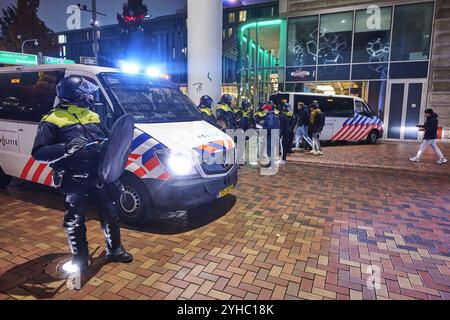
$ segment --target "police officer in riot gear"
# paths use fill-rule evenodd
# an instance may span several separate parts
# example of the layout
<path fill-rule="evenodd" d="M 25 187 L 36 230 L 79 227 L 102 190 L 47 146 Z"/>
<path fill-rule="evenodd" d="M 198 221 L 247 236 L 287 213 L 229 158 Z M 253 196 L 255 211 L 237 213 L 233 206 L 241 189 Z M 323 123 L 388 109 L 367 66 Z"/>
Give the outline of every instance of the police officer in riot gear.
<path fill-rule="evenodd" d="M 261 125 L 263 124 L 265 117 L 266 114 L 263 108 L 265 104 L 265 103 L 260 102 L 258 106 L 258 108 L 255 114 L 255 120 L 256 124 Z"/>
<path fill-rule="evenodd" d="M 236 127 L 234 113 L 232 108 L 231 107 L 233 101 L 233 97 L 232 96 L 228 94 L 224 94 L 221 98 L 218 105 L 216 110 L 217 116 L 217 120 L 221 125 L 222 129 L 226 130 L 227 129 L 235 129 Z"/>
<path fill-rule="evenodd" d="M 217 121 L 216 118 L 213 113 L 212 110 L 213 101 L 211 97 L 207 95 L 203 95 L 200 100 L 199 109 L 203 116 L 204 120 L 211 124 L 215 126 L 217 125 Z"/>
<path fill-rule="evenodd" d="M 282 100 L 281 107 L 283 113 L 287 120 L 288 125 L 286 134 L 285 139 L 287 139 L 286 143 L 287 149 L 287 153 L 291 154 L 292 152 L 292 147 L 294 136 L 294 130 L 295 126 L 294 121 L 294 116 L 293 112 L 290 111 L 290 106 L 287 102 L 286 100 Z"/>
<path fill-rule="evenodd" d="M 88 254 L 88 244 L 86 238 L 85 216 L 87 195 L 92 196 L 99 205 L 101 222 L 106 244 L 106 258 L 111 261 L 128 263 L 133 260 L 132 255 L 126 252 L 121 243 L 118 210 L 115 200 L 119 196 L 118 184 L 104 185 L 99 183 L 97 172 L 102 153 L 101 141 L 106 139 L 108 135 L 108 130 L 101 122 L 99 115 L 89 109 L 93 104 L 99 88 L 95 85 L 79 76 L 69 76 L 60 81 L 57 87 L 57 93 L 60 103 L 42 119 L 39 125 L 32 152 L 33 156 L 36 160 L 50 162 L 54 172 L 54 183 L 65 196 L 65 205 L 64 226 L 71 251 L 73 255 L 72 263 L 77 265 L 81 271 L 86 270 L 89 264 Z"/>
<path fill-rule="evenodd" d="M 242 112 L 242 117 L 241 128 L 245 131 L 249 129 L 255 129 L 256 127 L 255 119 L 253 111 L 251 107 L 251 103 L 247 100 L 243 100 L 241 104 Z"/>

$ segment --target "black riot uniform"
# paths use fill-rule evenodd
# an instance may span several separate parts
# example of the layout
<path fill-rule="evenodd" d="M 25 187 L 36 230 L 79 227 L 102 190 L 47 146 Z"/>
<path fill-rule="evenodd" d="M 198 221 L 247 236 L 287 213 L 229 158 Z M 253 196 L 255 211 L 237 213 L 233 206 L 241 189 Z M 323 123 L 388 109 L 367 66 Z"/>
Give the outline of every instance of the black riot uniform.
<path fill-rule="evenodd" d="M 199 107 L 198 107 L 203 116 L 204 120 L 211 124 L 215 126 L 217 125 L 217 121 L 212 111 L 212 108 L 213 102 L 212 98 L 206 95 L 201 97 Z"/>
<path fill-rule="evenodd" d="M 242 111 L 242 117 L 241 128 L 245 131 L 249 129 L 255 129 L 256 127 L 256 123 L 254 115 L 254 113 L 251 107 L 251 103 L 247 100 L 245 100 L 241 103 Z"/>
<path fill-rule="evenodd" d="M 294 138 L 294 130 L 295 126 L 294 121 L 294 116 L 293 112 L 290 111 L 290 107 L 288 103 L 284 100 L 281 105 L 283 114 L 286 116 L 289 125 L 287 129 L 288 129 L 287 146 L 287 153 L 292 153 L 292 146 Z"/>
<path fill-rule="evenodd" d="M 223 130 L 230 129 L 235 129 L 236 127 L 235 119 L 233 110 L 231 106 L 233 100 L 232 96 L 228 94 L 224 94 L 216 108 L 217 120 Z"/>
<path fill-rule="evenodd" d="M 94 198 L 100 209 L 101 226 L 104 233 L 106 244 L 106 258 L 113 261 L 132 262 L 132 255 L 126 252 L 121 244 L 118 210 L 115 200 L 117 193 L 117 184 L 103 186 L 98 181 L 97 172 L 102 153 L 100 141 L 108 137 L 108 129 L 102 124 L 98 115 L 87 108 L 91 105 L 98 90 L 98 87 L 78 76 L 70 76 L 63 79 L 57 87 L 57 94 L 60 100 L 60 104 L 42 119 L 39 125 L 32 152 L 33 157 L 39 161 L 51 162 L 51 166 L 54 170 L 54 183 L 65 196 L 65 205 L 64 226 L 73 257 L 72 262 L 82 270 L 88 268 L 88 244 L 86 238 L 85 215 L 87 198 L 88 194 Z"/>

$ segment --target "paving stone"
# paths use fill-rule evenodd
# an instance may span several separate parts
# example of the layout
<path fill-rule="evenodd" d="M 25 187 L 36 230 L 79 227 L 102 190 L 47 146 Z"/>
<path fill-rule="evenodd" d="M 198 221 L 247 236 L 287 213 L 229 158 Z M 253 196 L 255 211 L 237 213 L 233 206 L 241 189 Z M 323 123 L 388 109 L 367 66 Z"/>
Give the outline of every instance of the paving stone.
<path fill-rule="evenodd" d="M 123 226 L 122 231 L 123 244 L 136 258 L 130 265 L 103 262 L 104 242 L 97 215 L 91 209 L 87 215 L 88 239 L 95 266 L 80 291 L 67 289 L 66 281 L 54 277 L 57 263 L 69 257 L 64 233 L 61 228 L 63 213 L 63 199 L 53 190 L 17 180 L 6 190 L 0 190 L 0 299 L 131 299 L 373 299 L 450 299 L 450 220 L 448 216 L 450 209 L 449 187 L 450 183 L 450 165 L 436 166 L 430 149 L 420 164 L 409 163 L 408 158 L 417 151 L 418 143 L 382 143 L 373 146 L 349 144 L 324 147 L 324 155 L 319 157 L 303 153 L 293 154 L 275 176 L 261 176 L 257 169 L 244 167 L 239 171 L 239 182 L 234 195 L 188 212 L 158 213 L 150 223 L 137 230 Z M 439 144 L 445 154 L 450 155 L 450 144 Z M 366 284 L 379 282 L 379 289 L 371 289 Z"/>

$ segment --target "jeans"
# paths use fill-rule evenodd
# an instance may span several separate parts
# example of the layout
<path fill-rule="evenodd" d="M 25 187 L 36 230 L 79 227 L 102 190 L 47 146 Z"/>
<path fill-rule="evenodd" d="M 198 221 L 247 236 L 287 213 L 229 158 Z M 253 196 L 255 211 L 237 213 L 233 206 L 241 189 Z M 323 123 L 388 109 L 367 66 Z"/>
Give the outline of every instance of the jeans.
<path fill-rule="evenodd" d="M 306 125 L 302 126 L 300 126 L 297 128 L 296 135 L 296 147 L 297 149 L 300 148 L 300 145 L 303 139 L 311 146 L 313 145 L 313 143 L 311 139 L 308 135 L 308 126 Z"/>
<path fill-rule="evenodd" d="M 312 136 L 312 145 L 313 151 L 319 151 L 321 150 L 320 141 L 319 139 L 320 133 L 313 133 Z"/>
<path fill-rule="evenodd" d="M 433 150 L 439 158 L 439 159 L 443 159 L 445 157 L 444 156 L 441 151 L 438 147 L 436 143 L 436 139 L 430 139 L 428 140 L 424 139 L 422 143 L 416 156 L 419 160 L 422 158 L 423 154 L 428 147 L 429 146 L 431 146 Z"/>

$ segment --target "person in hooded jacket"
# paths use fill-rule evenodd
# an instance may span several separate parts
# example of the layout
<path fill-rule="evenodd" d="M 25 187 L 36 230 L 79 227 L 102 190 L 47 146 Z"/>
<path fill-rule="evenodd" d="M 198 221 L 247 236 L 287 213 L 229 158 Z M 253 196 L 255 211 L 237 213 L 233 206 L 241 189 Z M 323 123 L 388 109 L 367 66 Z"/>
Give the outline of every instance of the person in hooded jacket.
<path fill-rule="evenodd" d="M 447 160 L 444 156 L 441 151 L 438 147 L 436 143 L 438 135 L 438 115 L 431 108 L 425 109 L 425 116 L 426 120 L 424 125 L 418 125 L 420 131 L 424 131 L 424 136 L 423 141 L 416 156 L 408 160 L 415 162 L 420 162 L 424 153 L 430 145 L 438 157 L 437 164 L 443 164 L 447 162 Z"/>

